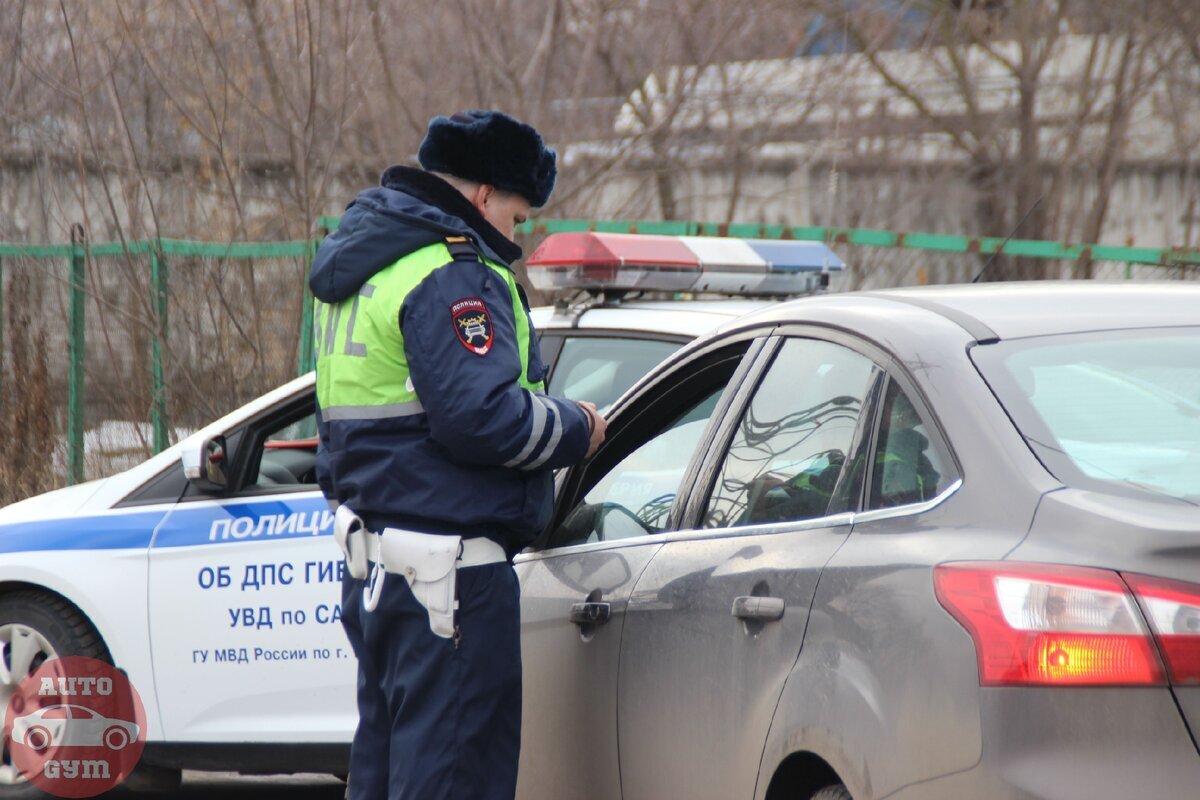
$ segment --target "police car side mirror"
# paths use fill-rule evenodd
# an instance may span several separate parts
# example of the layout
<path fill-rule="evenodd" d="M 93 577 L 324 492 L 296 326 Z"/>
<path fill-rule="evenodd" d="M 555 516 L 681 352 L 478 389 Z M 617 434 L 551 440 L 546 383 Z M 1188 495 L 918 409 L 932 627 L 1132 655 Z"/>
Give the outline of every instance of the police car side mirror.
<path fill-rule="evenodd" d="M 181 455 L 181 459 L 186 479 L 200 490 L 207 492 L 222 492 L 228 487 L 226 472 L 227 457 L 225 437 L 215 436 L 185 448 Z"/>

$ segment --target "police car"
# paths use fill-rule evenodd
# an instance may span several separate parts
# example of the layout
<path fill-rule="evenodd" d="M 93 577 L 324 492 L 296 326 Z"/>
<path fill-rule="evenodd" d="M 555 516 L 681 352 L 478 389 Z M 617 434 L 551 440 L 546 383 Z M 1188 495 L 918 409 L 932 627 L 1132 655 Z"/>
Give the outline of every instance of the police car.
<path fill-rule="evenodd" d="M 556 306 L 533 309 L 532 318 L 539 332 L 543 362 L 552 366 L 546 391 L 552 395 L 591 401 L 604 410 L 654 366 L 685 343 L 731 319 L 767 305 L 767 298 L 811 293 L 825 287 L 830 273 L 844 269 L 843 262 L 822 243 L 619 234 L 574 233 L 550 235 L 527 261 L 530 280 L 536 288 L 562 298 Z M 721 296 L 725 299 L 695 299 L 688 302 L 632 299 L 647 293 L 681 293 L 702 297 Z M 574 306 L 566 296 L 573 294 L 586 298 Z"/>
<path fill-rule="evenodd" d="M 35 497 L 0 510 L 0 699 L 6 703 L 21 679 L 55 656 L 82 655 L 105 659 L 125 670 L 144 701 L 147 717 L 145 763 L 160 767 L 283 772 L 343 772 L 356 719 L 354 659 L 340 625 L 340 554 L 331 539 L 332 514 L 315 483 L 314 379 L 310 373 L 264 395 L 134 468 L 115 476 Z M 549 236 L 527 262 L 534 286 L 573 298 L 533 312 L 552 393 L 609 406 L 654 365 L 694 338 L 779 296 L 811 292 L 843 265 L 826 247 L 815 243 L 581 233 Z M 12 765 L 6 744 L 0 771 L 0 795 L 22 791 L 22 777 Z M 689 301 L 637 299 L 644 293 L 724 296 L 719 299 Z"/>

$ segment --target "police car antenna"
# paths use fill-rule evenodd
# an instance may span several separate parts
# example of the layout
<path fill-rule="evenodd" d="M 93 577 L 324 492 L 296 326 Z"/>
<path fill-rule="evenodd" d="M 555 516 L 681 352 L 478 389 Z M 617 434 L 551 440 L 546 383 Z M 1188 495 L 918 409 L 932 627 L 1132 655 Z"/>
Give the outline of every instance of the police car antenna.
<path fill-rule="evenodd" d="M 1003 249 L 1045 197 L 1044 192 L 1032 205 L 1000 245 L 993 253 L 984 266 L 971 282 L 973 284 L 979 281 L 992 265 Z"/>

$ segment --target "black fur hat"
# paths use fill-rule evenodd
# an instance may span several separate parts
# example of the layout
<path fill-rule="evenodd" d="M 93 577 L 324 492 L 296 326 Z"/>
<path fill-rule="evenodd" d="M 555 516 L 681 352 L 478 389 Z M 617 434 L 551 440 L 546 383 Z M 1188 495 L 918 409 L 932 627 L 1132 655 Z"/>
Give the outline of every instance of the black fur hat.
<path fill-rule="evenodd" d="M 424 169 L 490 185 L 521 195 L 534 207 L 544 206 L 549 198 L 556 180 L 556 152 L 547 146 L 534 128 L 498 111 L 470 110 L 449 117 L 437 116 L 430 121 L 427 134 L 419 149 L 418 159 Z"/>

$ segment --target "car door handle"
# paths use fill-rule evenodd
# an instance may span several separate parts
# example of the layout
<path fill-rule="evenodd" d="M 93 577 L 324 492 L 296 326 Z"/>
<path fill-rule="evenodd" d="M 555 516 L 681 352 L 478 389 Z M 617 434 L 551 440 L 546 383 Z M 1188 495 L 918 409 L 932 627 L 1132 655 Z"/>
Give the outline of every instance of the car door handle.
<path fill-rule="evenodd" d="M 733 616 L 743 620 L 770 621 L 776 621 L 782 618 L 785 608 L 785 602 L 781 597 L 739 596 L 734 599 L 732 609 Z"/>
<path fill-rule="evenodd" d="M 578 625 L 601 625 L 609 621 L 611 613 L 611 605 L 606 602 L 582 602 L 571 605 L 569 618 L 572 623 Z"/>

